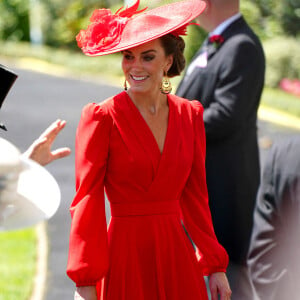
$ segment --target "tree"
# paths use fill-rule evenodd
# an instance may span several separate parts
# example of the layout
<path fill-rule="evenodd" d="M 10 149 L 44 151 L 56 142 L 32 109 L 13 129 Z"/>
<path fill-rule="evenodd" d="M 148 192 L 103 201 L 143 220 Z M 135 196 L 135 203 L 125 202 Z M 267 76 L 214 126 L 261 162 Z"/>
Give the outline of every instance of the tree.
<path fill-rule="evenodd" d="M 295 36 L 299 35 L 300 31 L 300 0 L 281 0 L 280 3 L 280 10 L 278 14 L 279 16 L 279 21 L 285 33 L 289 34 L 287 35 Z"/>
<path fill-rule="evenodd" d="M 101 7 L 106 7 L 108 1 L 102 0 L 63 0 L 65 1 L 57 0 L 39 0 L 42 2 L 44 10 L 44 22 L 43 26 L 44 30 L 44 39 L 46 44 L 54 47 L 62 46 L 77 49 L 75 37 L 80 30 L 81 29 L 86 27 L 89 20 L 89 17 L 94 9 Z"/>
<path fill-rule="evenodd" d="M 5 40 L 16 40 L 29 41 L 29 17 L 28 13 L 29 5 L 28 1 L 20 0 L 0 0 L 0 10 L 1 14 L 0 23 L 0 39 Z"/>
<path fill-rule="evenodd" d="M 295 36 L 299 35 L 300 29 L 300 0 L 280 0 L 282 1 L 274 0 L 255 0 L 255 4 L 259 9 L 262 17 L 263 17 L 266 29 L 271 29 L 271 36 L 274 36 L 281 32 L 285 35 L 291 36 Z"/>

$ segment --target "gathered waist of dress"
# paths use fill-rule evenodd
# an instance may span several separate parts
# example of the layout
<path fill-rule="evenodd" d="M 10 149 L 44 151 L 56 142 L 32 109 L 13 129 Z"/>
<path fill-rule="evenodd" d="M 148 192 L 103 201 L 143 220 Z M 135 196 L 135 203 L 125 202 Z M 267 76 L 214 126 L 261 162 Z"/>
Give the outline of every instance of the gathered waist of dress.
<path fill-rule="evenodd" d="M 179 216 L 180 208 L 179 201 L 148 201 L 150 202 L 120 203 L 110 203 L 111 209 L 111 217 L 120 217 L 141 216 L 161 215 L 170 214 L 178 214 Z"/>

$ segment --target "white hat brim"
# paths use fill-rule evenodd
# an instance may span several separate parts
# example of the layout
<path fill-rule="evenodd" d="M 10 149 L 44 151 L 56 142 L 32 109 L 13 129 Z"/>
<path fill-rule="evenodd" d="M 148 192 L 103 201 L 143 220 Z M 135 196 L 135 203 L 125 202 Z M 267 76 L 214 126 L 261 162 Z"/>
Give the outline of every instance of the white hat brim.
<path fill-rule="evenodd" d="M 0 230 L 14 230 L 32 226 L 44 220 L 51 218 L 55 213 L 59 207 L 61 198 L 60 189 L 54 177 L 43 167 L 31 160 L 21 156 L 22 170 L 19 174 L 16 188 L 9 187 L 5 187 L 1 190 L 0 199 Z"/>

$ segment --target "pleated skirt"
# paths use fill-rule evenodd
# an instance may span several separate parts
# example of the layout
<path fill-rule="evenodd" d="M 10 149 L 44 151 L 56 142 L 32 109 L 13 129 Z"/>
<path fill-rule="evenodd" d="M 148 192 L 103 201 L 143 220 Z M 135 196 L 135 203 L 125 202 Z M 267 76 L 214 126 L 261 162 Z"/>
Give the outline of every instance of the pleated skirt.
<path fill-rule="evenodd" d="M 98 295 L 98 299 L 107 300 L 208 300 L 206 287 L 200 265 L 196 257 L 194 247 L 185 232 L 178 214 L 161 214 L 159 215 L 133 216 L 122 216 L 112 217 L 109 227 L 108 232 L 110 259 L 110 267 L 107 276 L 97 285 Z"/>

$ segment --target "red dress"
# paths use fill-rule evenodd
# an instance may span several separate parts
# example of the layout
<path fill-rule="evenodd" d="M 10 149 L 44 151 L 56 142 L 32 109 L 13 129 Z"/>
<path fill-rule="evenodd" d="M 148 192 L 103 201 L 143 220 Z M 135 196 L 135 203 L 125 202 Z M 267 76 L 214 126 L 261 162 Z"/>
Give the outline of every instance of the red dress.
<path fill-rule="evenodd" d="M 202 105 L 197 101 L 191 102 L 173 95 L 168 95 L 169 114 L 167 134 L 162 154 L 151 131 L 126 91 L 99 104 L 88 104 L 83 110 L 76 137 L 76 195 L 71 206 L 72 223 L 67 274 L 78 286 L 98 285 L 98 299 L 113 300 L 195 300 L 208 299 L 203 276 L 220 271 L 225 272 L 228 262 L 228 255 L 215 237 L 209 208 L 205 175 L 205 137 Z M 108 229 L 105 216 L 104 188 L 110 202 L 112 216 Z M 199 250 L 201 259 L 197 259 L 193 245 L 184 230 L 182 222 Z"/>

